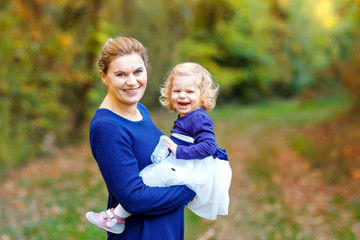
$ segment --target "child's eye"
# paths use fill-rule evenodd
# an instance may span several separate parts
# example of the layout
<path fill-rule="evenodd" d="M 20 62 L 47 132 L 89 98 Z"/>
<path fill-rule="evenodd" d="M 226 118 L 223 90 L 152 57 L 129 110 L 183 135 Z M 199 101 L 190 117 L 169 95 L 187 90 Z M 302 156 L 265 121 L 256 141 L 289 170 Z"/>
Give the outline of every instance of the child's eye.
<path fill-rule="evenodd" d="M 126 76 L 122 73 L 120 73 L 115 76 L 121 77 Z"/>
<path fill-rule="evenodd" d="M 140 70 L 138 70 L 134 72 L 136 73 L 134 74 L 140 74 L 144 71 Z"/>

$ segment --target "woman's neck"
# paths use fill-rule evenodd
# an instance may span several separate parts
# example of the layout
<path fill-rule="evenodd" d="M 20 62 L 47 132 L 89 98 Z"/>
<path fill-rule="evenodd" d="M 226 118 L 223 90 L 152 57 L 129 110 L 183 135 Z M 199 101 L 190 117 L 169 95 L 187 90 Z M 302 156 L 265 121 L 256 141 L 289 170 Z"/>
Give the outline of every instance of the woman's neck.
<path fill-rule="evenodd" d="M 108 94 L 104 99 L 99 108 L 104 108 L 109 110 L 117 114 L 122 117 L 127 119 L 131 121 L 139 121 L 143 118 L 140 112 L 137 108 L 137 104 L 124 104 L 111 98 L 112 97 Z"/>

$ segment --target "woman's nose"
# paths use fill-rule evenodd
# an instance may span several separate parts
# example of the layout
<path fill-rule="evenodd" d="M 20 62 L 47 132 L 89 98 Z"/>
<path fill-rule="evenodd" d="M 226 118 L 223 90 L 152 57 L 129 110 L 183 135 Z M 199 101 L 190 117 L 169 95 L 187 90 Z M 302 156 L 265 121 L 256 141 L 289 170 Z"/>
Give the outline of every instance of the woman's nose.
<path fill-rule="evenodd" d="M 128 77 L 127 82 L 128 85 L 133 85 L 137 83 L 136 77 L 132 74 L 131 73 Z"/>

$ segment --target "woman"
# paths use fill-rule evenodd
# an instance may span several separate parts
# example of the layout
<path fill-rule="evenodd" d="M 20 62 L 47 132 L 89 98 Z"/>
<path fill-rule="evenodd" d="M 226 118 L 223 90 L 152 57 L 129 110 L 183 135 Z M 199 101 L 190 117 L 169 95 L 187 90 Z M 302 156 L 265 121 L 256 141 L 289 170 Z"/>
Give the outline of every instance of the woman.
<path fill-rule="evenodd" d="M 90 124 L 90 143 L 92 152 L 104 179 L 109 193 L 108 208 L 114 208 L 119 202 L 129 213 L 134 214 L 127 218 L 125 231 L 121 234 L 108 233 L 108 239 L 133 239 L 137 240 L 146 239 L 184 239 L 184 207 L 195 197 L 195 193 L 185 186 L 159 187 L 149 187 L 144 184 L 139 172 L 148 165 L 152 163 L 150 157 L 154 150 L 162 133 L 153 123 L 146 108 L 139 103 L 146 89 L 148 60 L 146 49 L 140 42 L 132 38 L 120 37 L 108 40 L 101 51 L 98 63 L 102 81 L 108 87 L 108 92 L 92 120 Z M 98 220 L 109 226 L 123 220 L 111 211 L 107 211 L 105 216 Z"/>

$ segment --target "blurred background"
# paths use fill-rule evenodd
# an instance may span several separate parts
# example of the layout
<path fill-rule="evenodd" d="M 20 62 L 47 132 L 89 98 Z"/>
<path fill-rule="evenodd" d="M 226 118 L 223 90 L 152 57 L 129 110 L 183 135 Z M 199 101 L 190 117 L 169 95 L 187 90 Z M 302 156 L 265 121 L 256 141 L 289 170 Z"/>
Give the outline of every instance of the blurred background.
<path fill-rule="evenodd" d="M 360 239 L 360 197 L 358 191 L 360 180 L 360 0 L 173 0 L 120 0 L 114 1 L 86 0 L 1 0 L 0 5 L 0 147 L 0 239 L 103 239 L 106 233 L 89 225 L 83 215 L 88 210 L 102 210 L 106 205 L 106 188 L 89 150 L 87 135 L 89 121 L 106 93 L 98 73 L 96 62 L 100 49 L 107 39 L 119 36 L 135 37 L 148 48 L 151 67 L 147 91 L 142 101 L 150 110 L 155 122 L 164 133 L 168 133 L 176 116 L 160 107 L 158 99 L 160 86 L 168 70 L 175 64 L 185 61 L 195 61 L 208 68 L 222 88 L 217 107 L 209 114 L 213 118 L 219 145 L 228 150 L 233 170 L 230 214 L 214 222 L 201 219 L 186 211 L 186 239 Z"/>

